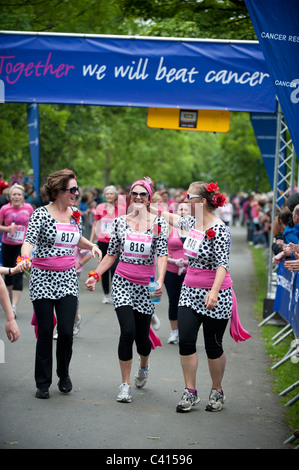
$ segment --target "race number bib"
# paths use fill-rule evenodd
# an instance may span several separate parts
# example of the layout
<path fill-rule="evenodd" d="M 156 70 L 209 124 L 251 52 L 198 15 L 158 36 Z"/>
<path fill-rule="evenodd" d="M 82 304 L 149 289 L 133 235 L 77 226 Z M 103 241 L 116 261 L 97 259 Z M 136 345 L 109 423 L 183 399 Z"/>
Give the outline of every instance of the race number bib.
<path fill-rule="evenodd" d="M 79 230 L 77 226 L 78 225 L 68 224 L 56 223 L 56 226 L 57 232 L 55 240 L 54 247 L 59 248 L 74 248 L 77 244 L 80 238 Z"/>
<path fill-rule="evenodd" d="M 138 259 L 145 259 L 149 258 L 152 239 L 151 235 L 140 234 L 136 233 L 126 233 L 126 237 L 124 247 L 124 256 L 131 258 Z"/>
<path fill-rule="evenodd" d="M 25 226 L 19 225 L 15 225 L 15 228 L 13 234 L 9 232 L 7 232 L 6 239 L 9 242 L 17 244 L 21 244 L 24 242 L 25 234 Z"/>
<path fill-rule="evenodd" d="M 187 236 L 183 246 L 183 250 L 185 255 L 189 257 L 196 258 L 198 258 L 199 250 L 200 247 L 202 243 L 202 241 L 205 235 L 205 233 L 194 229 L 191 229 Z"/>

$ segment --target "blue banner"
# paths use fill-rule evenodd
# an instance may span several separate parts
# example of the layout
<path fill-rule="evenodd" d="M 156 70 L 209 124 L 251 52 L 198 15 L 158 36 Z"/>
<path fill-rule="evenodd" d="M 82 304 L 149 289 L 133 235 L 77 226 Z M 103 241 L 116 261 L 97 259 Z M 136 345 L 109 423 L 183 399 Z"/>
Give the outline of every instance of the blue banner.
<path fill-rule="evenodd" d="M 276 91 L 297 155 L 299 156 L 299 135 L 298 131 L 299 113 L 299 34 L 298 26 L 299 24 L 299 5 L 298 0 L 288 0 L 284 2 L 281 0 L 245 0 L 248 11 L 259 42 L 268 66 L 269 71 L 275 87 Z"/>
<path fill-rule="evenodd" d="M 277 113 L 251 113 L 251 121 L 252 125 L 255 135 L 263 160 L 264 165 L 272 188 L 273 190 L 274 184 L 275 157 L 276 155 L 276 144 L 277 122 Z"/>
<path fill-rule="evenodd" d="M 41 33 L 15 33 L 1 32 L 0 37 L 0 76 L 5 88 L 5 102 L 24 102 L 120 106 L 225 110 L 238 111 L 274 112 L 276 107 L 275 90 L 263 54 L 257 41 L 232 41 L 202 40 L 96 36 Z"/>
<path fill-rule="evenodd" d="M 34 174 L 34 185 L 37 195 L 39 194 L 40 178 L 40 172 L 39 143 L 39 120 L 38 105 L 35 103 L 27 105 L 27 115 L 28 127 L 29 141 L 31 157 L 32 167 Z"/>
<path fill-rule="evenodd" d="M 276 295 L 273 307 L 273 312 L 278 312 L 291 326 L 296 336 L 299 337 L 299 302 L 298 304 L 299 296 L 299 273 L 294 271 L 290 271 L 284 267 L 284 263 L 279 263 L 277 270 L 277 284 Z"/>

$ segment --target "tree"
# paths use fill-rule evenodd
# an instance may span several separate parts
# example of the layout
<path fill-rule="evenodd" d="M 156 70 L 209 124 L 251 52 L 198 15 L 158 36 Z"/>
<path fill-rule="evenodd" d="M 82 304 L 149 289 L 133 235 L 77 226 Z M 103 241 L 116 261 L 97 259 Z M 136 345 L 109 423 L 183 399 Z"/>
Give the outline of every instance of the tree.
<path fill-rule="evenodd" d="M 256 177 L 256 164 L 259 152 L 252 133 L 248 144 L 248 115 L 240 114 L 238 120 L 240 132 L 236 137 L 234 128 L 226 135 L 186 131 L 151 129 L 146 126 L 147 109 L 90 106 L 40 105 L 41 180 L 42 184 L 48 173 L 63 167 L 72 168 L 80 177 L 80 184 L 102 186 L 111 183 L 126 185 L 133 180 L 148 174 L 157 182 L 170 186 L 187 186 L 192 180 L 217 178 L 224 181 L 227 187 L 237 189 L 241 182 L 251 188 Z M 104 34 L 132 34 L 162 36 L 253 39 L 255 35 L 243 0 L 204 0 L 200 2 L 193 0 L 100 0 L 87 0 L 83 2 L 79 0 L 52 0 L 50 9 L 48 0 L 27 0 L 11 3 L 0 0 L 1 18 L 1 30 L 42 31 Z M 31 167 L 28 141 L 26 104 L 2 104 L 0 108 L 0 135 L 1 141 L 0 158 L 7 178 L 20 166 L 26 170 Z M 246 173 L 237 174 L 242 164 L 246 164 Z M 236 138 L 238 143 L 238 152 L 234 147 Z"/>

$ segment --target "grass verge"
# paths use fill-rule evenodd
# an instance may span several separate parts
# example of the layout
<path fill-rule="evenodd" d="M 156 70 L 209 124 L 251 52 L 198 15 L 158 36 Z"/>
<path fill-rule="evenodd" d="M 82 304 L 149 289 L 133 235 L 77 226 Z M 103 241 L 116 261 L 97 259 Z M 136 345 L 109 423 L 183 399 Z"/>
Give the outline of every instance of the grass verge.
<path fill-rule="evenodd" d="M 292 334 L 273 347 L 273 337 L 281 330 L 282 326 L 272 325 L 266 322 L 261 328 L 261 335 L 264 342 L 265 351 L 269 355 L 272 364 L 269 368 L 269 372 L 273 379 L 273 393 L 279 394 L 298 380 L 299 367 L 298 363 L 294 364 L 290 359 L 275 369 L 270 369 L 273 365 L 281 360 L 289 350 L 294 337 Z M 252 256 L 256 278 L 255 291 L 256 295 L 255 312 L 260 323 L 263 319 L 263 304 L 267 294 L 268 259 L 265 259 L 265 252 L 261 249 L 255 249 L 251 247 Z M 285 420 L 290 429 L 290 435 L 294 430 L 299 428 L 299 401 L 290 406 L 284 406 L 298 394 L 298 389 L 288 392 L 286 396 L 279 398 L 281 405 L 285 407 Z"/>

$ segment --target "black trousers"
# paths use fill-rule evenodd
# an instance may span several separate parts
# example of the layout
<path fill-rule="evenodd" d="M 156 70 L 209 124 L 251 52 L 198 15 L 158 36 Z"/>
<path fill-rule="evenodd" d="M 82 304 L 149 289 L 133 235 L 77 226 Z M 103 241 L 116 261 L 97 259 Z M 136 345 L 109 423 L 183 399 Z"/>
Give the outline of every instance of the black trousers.
<path fill-rule="evenodd" d="M 2 254 L 3 266 L 8 267 L 12 267 L 16 266 L 17 257 L 21 255 L 21 249 L 22 245 L 13 245 L 2 243 Z M 12 276 L 5 275 L 5 282 L 6 286 L 12 286 L 12 289 L 18 291 L 23 291 L 23 273 L 18 273 Z"/>
<path fill-rule="evenodd" d="M 164 282 L 167 292 L 169 300 L 168 316 L 169 320 L 173 321 L 177 320 L 178 308 L 178 304 L 182 285 L 185 277 L 185 273 L 179 275 L 170 271 L 166 271 Z"/>
<path fill-rule="evenodd" d="M 76 296 L 70 295 L 57 300 L 49 299 L 40 299 L 33 301 L 34 308 L 38 326 L 38 334 L 36 347 L 35 370 L 35 379 L 37 388 L 49 388 L 52 382 L 52 375 L 53 359 L 52 354 L 54 321 L 53 321 L 54 307 L 57 321 L 57 331 L 58 335 L 56 351 L 57 369 L 57 374 L 59 378 L 66 378 L 69 374 L 69 366 L 72 355 L 73 335 L 73 328 L 76 312 L 78 300 Z"/>

